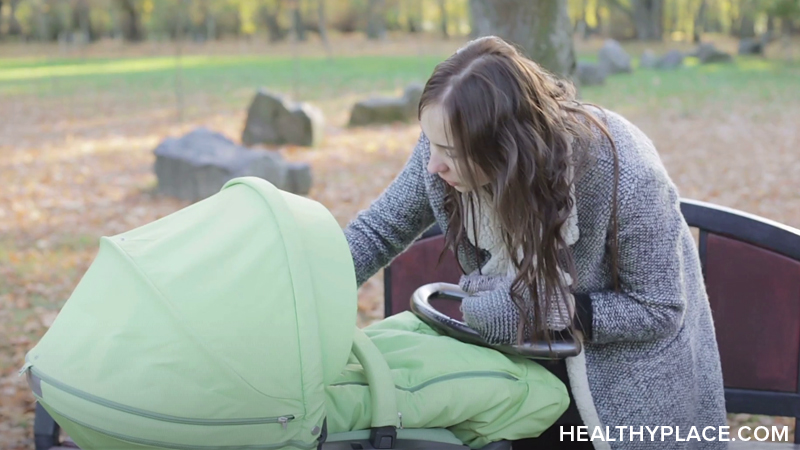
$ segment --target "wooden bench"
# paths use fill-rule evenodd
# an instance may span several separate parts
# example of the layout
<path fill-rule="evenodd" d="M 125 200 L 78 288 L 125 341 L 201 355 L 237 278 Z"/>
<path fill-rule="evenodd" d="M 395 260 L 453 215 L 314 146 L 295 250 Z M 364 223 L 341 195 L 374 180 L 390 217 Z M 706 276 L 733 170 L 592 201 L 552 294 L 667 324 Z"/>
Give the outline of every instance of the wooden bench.
<path fill-rule="evenodd" d="M 698 248 L 715 324 L 725 387 L 726 406 L 729 413 L 743 413 L 800 418 L 800 231 L 757 216 L 707 203 L 684 199 L 680 207 L 689 226 L 699 229 Z M 408 249 L 384 269 L 385 315 L 389 316 L 408 309 L 410 296 L 418 286 L 437 281 L 457 283 L 461 273 L 452 252 L 447 251 L 441 265 L 436 263 L 443 246 L 443 236 L 436 225 L 425 233 Z M 730 448 L 737 450 L 751 449 L 760 450 L 800 449 L 800 428 L 796 426 L 794 434 L 788 438 L 796 444 L 749 441 L 730 442 Z M 442 302 L 436 307 L 456 318 L 462 318 L 454 302 Z"/>

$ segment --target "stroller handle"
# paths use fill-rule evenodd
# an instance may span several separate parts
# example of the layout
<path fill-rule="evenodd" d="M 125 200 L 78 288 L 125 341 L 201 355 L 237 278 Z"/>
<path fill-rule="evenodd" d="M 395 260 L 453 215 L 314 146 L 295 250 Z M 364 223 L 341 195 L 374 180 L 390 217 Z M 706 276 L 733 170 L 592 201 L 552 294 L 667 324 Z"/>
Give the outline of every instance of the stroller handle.
<path fill-rule="evenodd" d="M 432 283 L 421 286 L 413 294 L 411 300 L 411 311 L 421 320 L 436 330 L 443 334 L 467 343 L 492 348 L 506 354 L 532 359 L 549 360 L 558 360 L 579 355 L 582 349 L 581 342 L 568 332 L 551 332 L 551 342 L 542 341 L 526 342 L 521 345 L 496 345 L 488 343 L 479 334 L 465 323 L 455 319 L 437 310 L 429 301 L 433 298 L 441 298 L 449 300 L 460 301 L 468 295 L 456 285 L 448 283 Z"/>

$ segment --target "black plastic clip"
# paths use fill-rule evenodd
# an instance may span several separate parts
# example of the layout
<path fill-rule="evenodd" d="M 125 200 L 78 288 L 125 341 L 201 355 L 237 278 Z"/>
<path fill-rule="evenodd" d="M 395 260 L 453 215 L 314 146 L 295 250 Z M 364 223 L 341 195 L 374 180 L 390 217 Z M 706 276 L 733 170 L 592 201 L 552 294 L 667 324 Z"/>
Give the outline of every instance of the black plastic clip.
<path fill-rule="evenodd" d="M 322 450 L 328 436 L 327 427 L 327 418 L 324 418 L 322 426 L 320 431 L 320 435 L 318 438 L 318 443 L 317 450 Z"/>
<path fill-rule="evenodd" d="M 374 449 L 394 449 L 397 436 L 396 427 L 392 426 L 384 426 L 384 427 L 371 428 L 370 439 L 370 443 Z"/>

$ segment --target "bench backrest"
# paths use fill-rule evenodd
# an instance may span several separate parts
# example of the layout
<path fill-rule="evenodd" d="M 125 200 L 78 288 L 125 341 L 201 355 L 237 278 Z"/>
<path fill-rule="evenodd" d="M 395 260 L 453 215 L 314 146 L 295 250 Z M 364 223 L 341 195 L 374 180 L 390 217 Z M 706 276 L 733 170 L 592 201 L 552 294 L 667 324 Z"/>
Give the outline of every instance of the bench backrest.
<path fill-rule="evenodd" d="M 684 199 L 681 203 L 681 210 L 689 226 L 699 229 L 698 248 L 715 325 L 725 386 L 728 412 L 791 417 L 800 417 L 800 231 L 751 214 L 707 203 Z M 454 255 L 448 249 L 441 264 L 436 264 L 443 245 L 443 235 L 435 225 L 384 269 L 385 316 L 409 309 L 409 299 L 416 288 L 427 283 L 444 282 L 457 283 L 461 273 Z M 455 318 L 461 318 L 457 305 L 450 301 L 435 306 Z M 794 442 L 800 442 L 800 427 L 795 427 Z"/>
<path fill-rule="evenodd" d="M 684 200 L 680 206 L 689 226 L 699 229 L 698 247 L 715 325 L 726 392 L 727 412 L 790 417 L 800 417 L 800 304 L 800 231 L 751 214 L 698 201 Z M 800 430 L 796 425 L 794 441 L 800 443 Z"/>
<path fill-rule="evenodd" d="M 458 284 L 461 272 L 454 254 L 448 249 L 439 265 L 438 260 L 444 245 L 444 237 L 437 224 L 428 230 L 411 246 L 407 250 L 396 257 L 384 270 L 384 313 L 387 317 L 410 309 L 410 300 L 413 293 L 417 288 L 423 285 L 436 282 L 442 282 Z M 457 305 L 452 302 L 435 303 L 435 299 L 431 304 L 436 308 L 454 318 L 463 319 Z"/>

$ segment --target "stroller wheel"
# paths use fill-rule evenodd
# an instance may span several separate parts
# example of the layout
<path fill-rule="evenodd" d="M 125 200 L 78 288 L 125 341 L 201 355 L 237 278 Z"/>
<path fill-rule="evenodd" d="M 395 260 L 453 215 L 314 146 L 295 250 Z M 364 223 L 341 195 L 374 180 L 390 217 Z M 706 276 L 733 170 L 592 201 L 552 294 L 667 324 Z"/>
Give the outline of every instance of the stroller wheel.
<path fill-rule="evenodd" d="M 37 402 L 35 407 L 34 430 L 35 450 L 47 450 L 60 445 L 60 427 L 43 407 Z"/>

